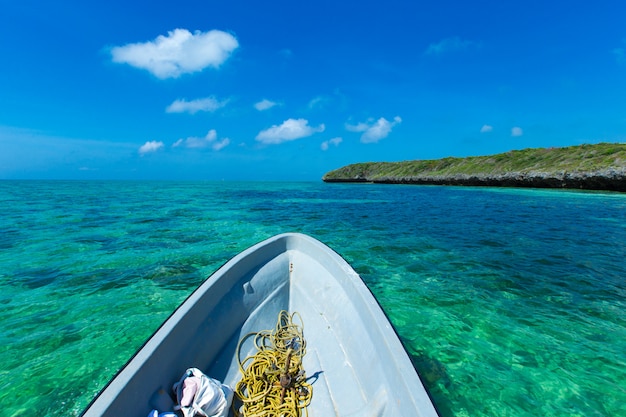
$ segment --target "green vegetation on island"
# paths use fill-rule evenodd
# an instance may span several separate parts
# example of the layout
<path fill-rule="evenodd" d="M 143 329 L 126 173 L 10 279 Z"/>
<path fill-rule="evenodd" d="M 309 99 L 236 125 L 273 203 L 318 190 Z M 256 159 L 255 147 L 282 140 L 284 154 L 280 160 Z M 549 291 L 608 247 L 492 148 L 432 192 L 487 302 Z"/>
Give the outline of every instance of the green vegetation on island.
<path fill-rule="evenodd" d="M 460 158 L 451 157 L 435 160 L 420 160 L 396 162 L 371 162 L 351 164 L 325 174 L 322 180 L 326 182 L 365 182 L 419 184 L 457 185 L 592 189 L 599 190 L 626 191 L 626 143 L 601 143 L 558 148 L 540 148 L 516 150 L 494 155 Z"/>

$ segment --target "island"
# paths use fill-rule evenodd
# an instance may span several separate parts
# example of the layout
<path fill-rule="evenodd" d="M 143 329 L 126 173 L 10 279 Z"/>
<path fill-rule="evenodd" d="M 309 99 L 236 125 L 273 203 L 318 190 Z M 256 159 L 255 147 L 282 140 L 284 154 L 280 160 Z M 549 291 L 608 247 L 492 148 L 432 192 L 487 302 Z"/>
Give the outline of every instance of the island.
<path fill-rule="evenodd" d="M 477 156 L 461 158 L 449 157 L 433 160 L 418 160 L 395 162 L 368 162 L 351 164 L 326 173 L 321 180 L 325 182 L 362 182 L 396 184 L 486 186 L 548 188 L 581 189 L 626 192 L 626 143 L 601 143 L 555 148 L 533 148 L 518 150 L 487 156 Z"/>

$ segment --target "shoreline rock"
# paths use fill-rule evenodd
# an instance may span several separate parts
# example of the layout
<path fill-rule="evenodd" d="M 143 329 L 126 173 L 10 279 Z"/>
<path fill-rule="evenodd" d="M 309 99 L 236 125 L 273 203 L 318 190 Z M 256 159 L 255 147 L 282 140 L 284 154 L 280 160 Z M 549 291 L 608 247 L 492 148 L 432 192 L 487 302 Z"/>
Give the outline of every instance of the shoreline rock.
<path fill-rule="evenodd" d="M 397 177 L 389 176 L 378 176 L 374 177 L 362 176 L 356 176 L 352 178 L 323 178 L 323 182 L 334 183 L 374 183 L 397 184 L 434 185 L 477 186 L 510 187 L 531 188 L 573 189 L 626 192 L 626 168 L 610 168 L 593 172 L 511 172 L 503 174 L 459 174 L 447 176 L 425 175 Z"/>

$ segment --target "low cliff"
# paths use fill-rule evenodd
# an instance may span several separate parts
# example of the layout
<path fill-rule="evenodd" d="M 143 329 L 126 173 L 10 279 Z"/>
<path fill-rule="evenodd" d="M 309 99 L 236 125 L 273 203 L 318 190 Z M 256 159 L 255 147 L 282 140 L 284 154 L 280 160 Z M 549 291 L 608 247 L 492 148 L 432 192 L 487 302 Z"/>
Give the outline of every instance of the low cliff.
<path fill-rule="evenodd" d="M 601 143 L 593 145 L 584 145 L 561 148 L 545 148 L 518 150 L 495 155 L 463 158 L 445 158 L 437 160 L 421 160 L 397 162 L 373 162 L 352 164 L 327 173 L 322 180 L 326 182 L 363 182 L 405 184 L 458 185 L 473 186 L 490 186 L 605 190 L 626 192 L 626 144 Z"/>

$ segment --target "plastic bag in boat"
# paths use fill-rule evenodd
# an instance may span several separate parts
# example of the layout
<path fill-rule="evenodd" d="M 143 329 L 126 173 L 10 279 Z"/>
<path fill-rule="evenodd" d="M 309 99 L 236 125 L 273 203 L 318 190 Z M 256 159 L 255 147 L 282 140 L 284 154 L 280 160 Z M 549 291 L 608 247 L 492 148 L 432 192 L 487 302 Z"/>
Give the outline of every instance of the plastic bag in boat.
<path fill-rule="evenodd" d="M 173 389 L 176 395 L 178 407 L 185 417 L 203 416 L 206 417 L 224 417 L 228 415 L 228 411 L 233 397 L 233 391 L 231 387 L 223 384 L 219 381 L 207 376 L 197 368 L 189 368 L 177 383 L 174 384 Z"/>

